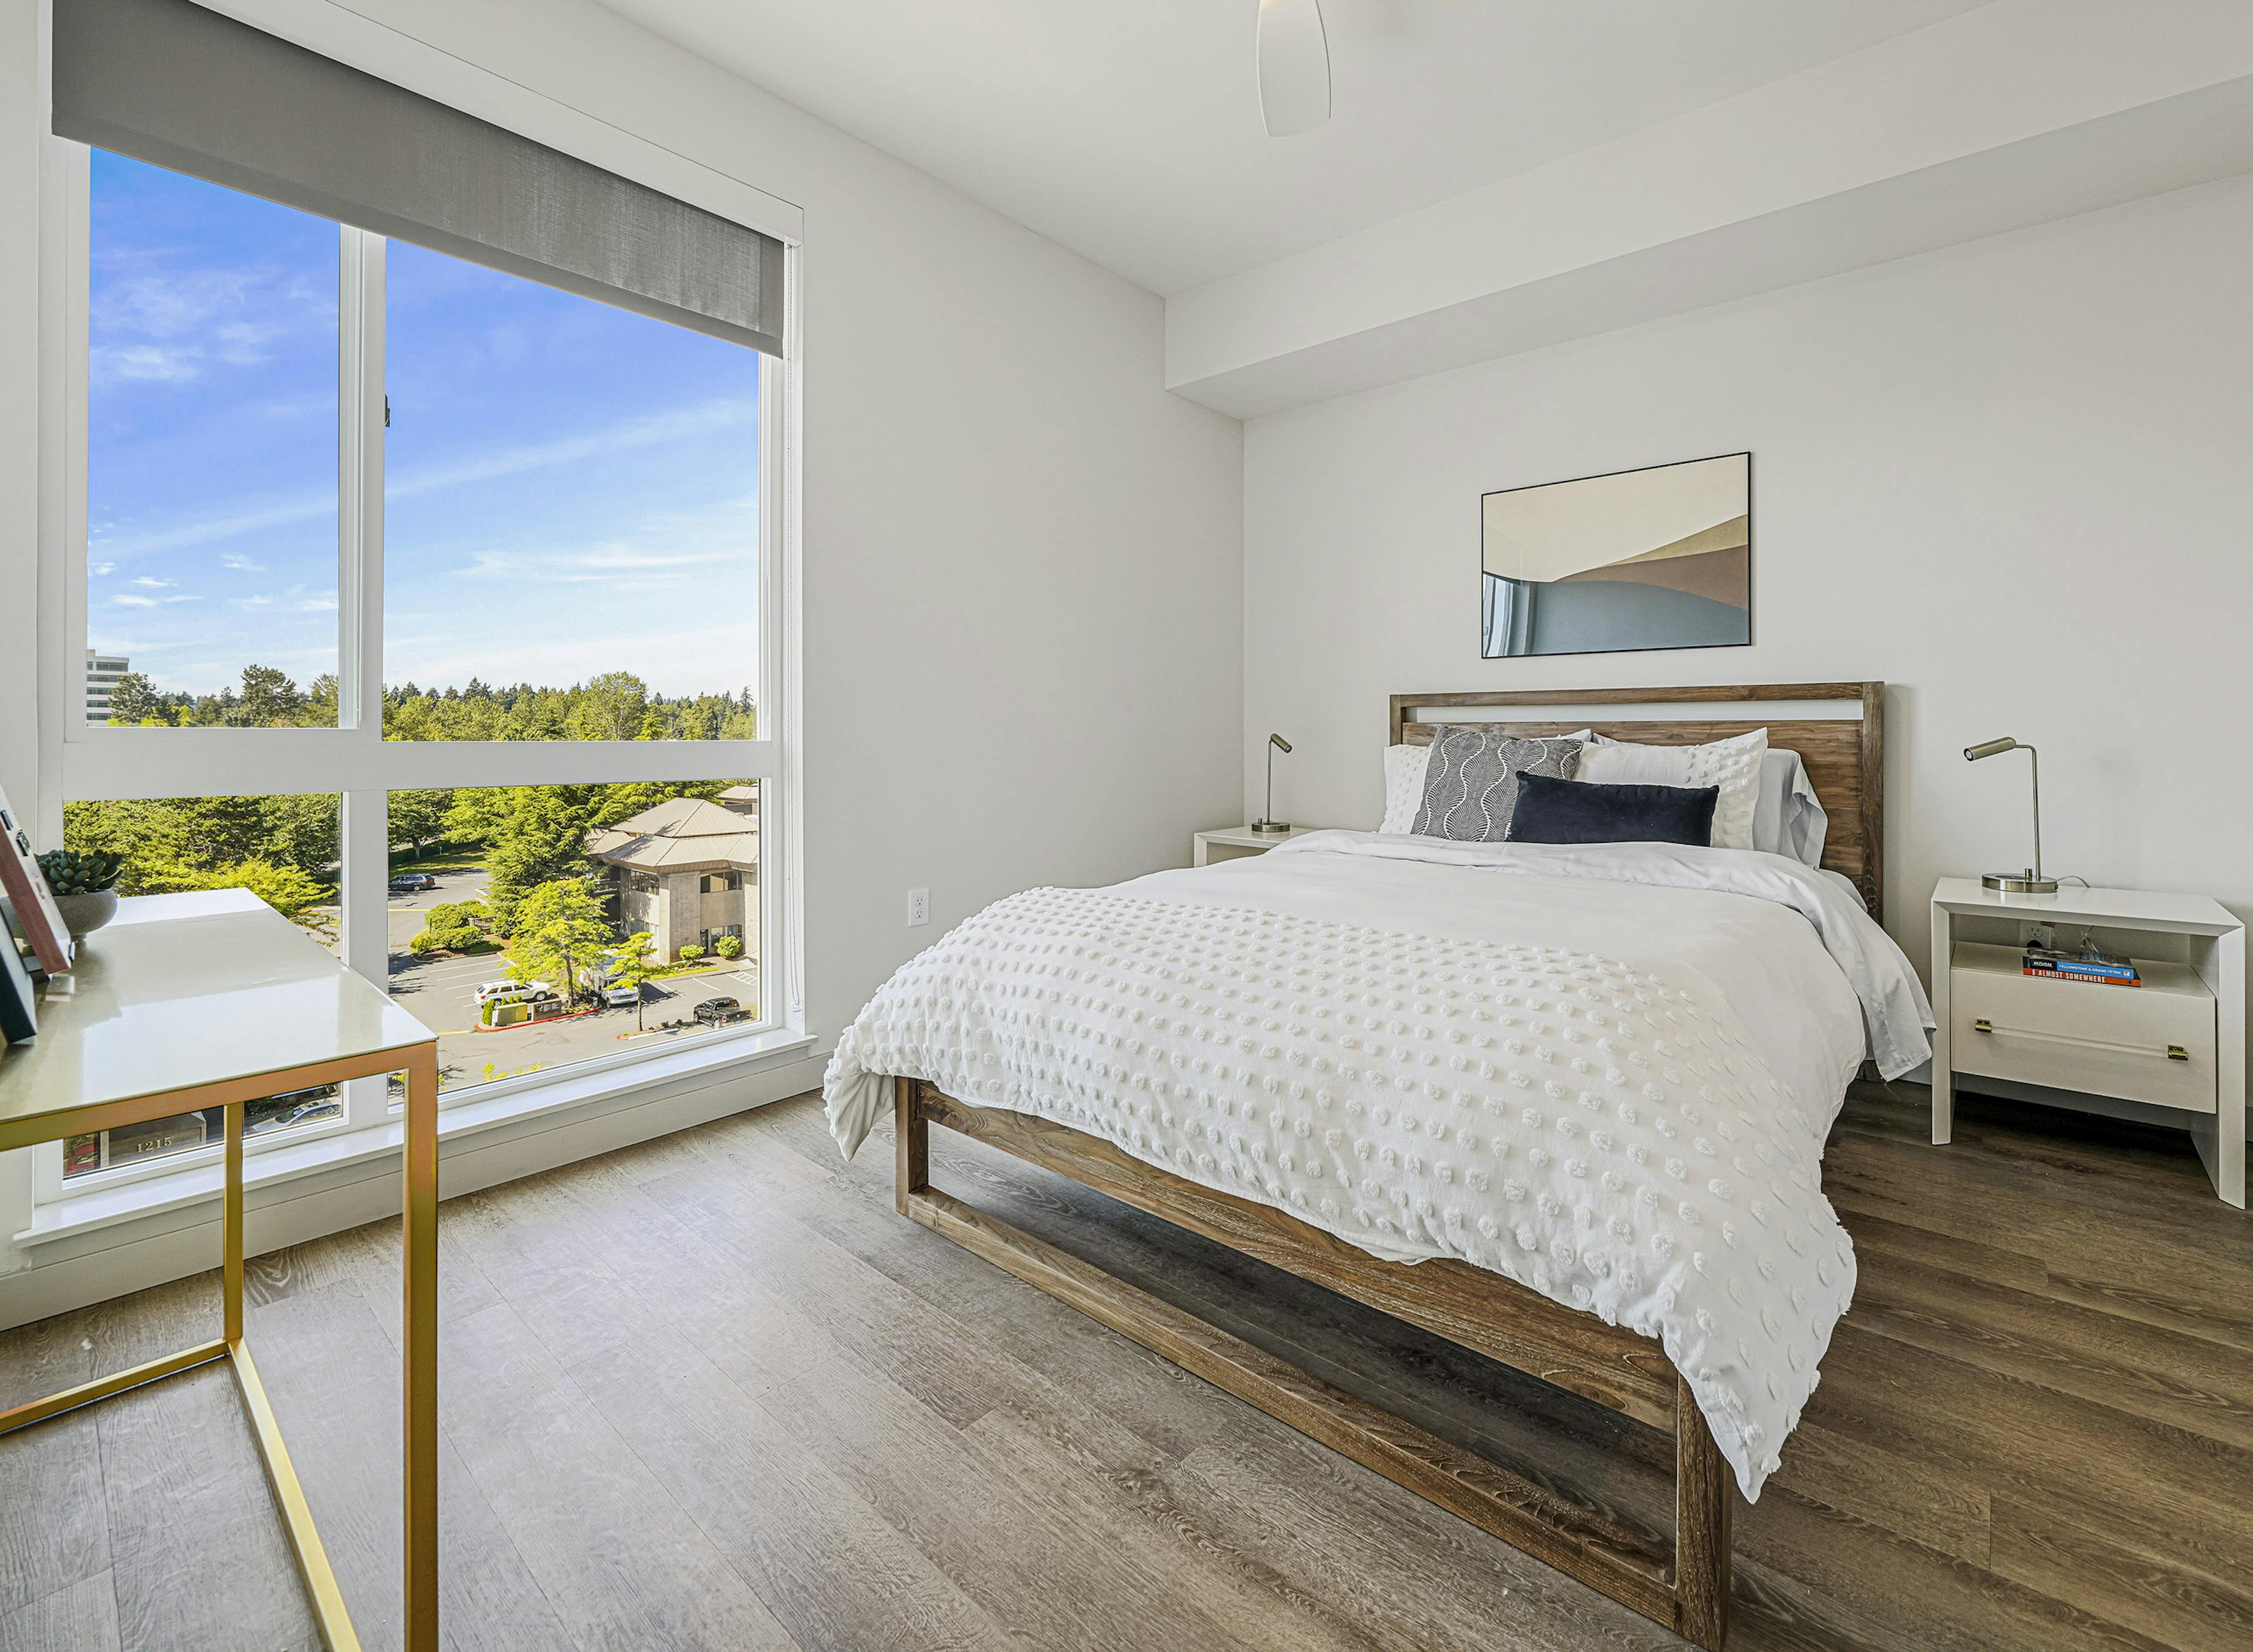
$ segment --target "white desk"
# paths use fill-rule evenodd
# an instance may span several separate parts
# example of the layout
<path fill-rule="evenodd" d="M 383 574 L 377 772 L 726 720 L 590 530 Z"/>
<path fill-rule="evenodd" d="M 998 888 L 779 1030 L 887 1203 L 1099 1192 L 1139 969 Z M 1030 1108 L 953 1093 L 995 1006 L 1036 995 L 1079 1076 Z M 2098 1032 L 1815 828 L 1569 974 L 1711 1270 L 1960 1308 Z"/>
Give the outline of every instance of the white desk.
<path fill-rule="evenodd" d="M 2141 1101 L 2180 1111 L 2220 1198 L 2245 1209 L 2246 1116 L 2244 929 L 2231 913 L 2208 896 L 2069 886 L 2047 896 L 1987 890 L 1976 878 L 1941 879 L 1932 897 L 1932 999 L 1936 1023 L 1932 1056 L 1932 1141 L 1945 1146 L 1951 1139 L 1955 1074 L 1959 1070 Z M 1991 920 L 2056 923 L 2069 932 L 2081 926 L 2127 934 L 2126 949 L 2143 968 L 2145 986 L 2131 988 L 2026 978 L 2003 951 L 2018 944 Z M 2145 962 L 2136 947 L 2137 937 L 2158 938 L 2145 944 L 2181 951 L 2184 960 Z M 1988 931 L 1988 945 L 1963 937 L 1963 929 Z"/>
<path fill-rule="evenodd" d="M 436 1303 L 436 1036 L 254 896 L 235 890 L 128 898 L 112 924 L 80 943 L 67 994 L 40 997 L 37 1038 L 0 1050 L 0 1151 L 209 1107 L 226 1109 L 222 1337 L 0 1413 L 0 1435 L 157 1379 L 224 1359 L 232 1365 L 313 1607 L 331 1652 L 359 1646 L 243 1335 L 243 1104 L 282 1092 L 402 1070 L 407 1074 L 404 1189 L 405 1643 L 409 1652 L 437 1652 Z"/>

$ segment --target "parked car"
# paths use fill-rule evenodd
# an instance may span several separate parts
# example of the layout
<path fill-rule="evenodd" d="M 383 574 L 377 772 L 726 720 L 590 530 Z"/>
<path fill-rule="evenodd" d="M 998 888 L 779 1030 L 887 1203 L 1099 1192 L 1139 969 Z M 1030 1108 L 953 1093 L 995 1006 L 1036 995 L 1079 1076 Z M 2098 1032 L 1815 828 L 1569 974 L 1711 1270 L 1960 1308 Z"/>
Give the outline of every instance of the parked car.
<path fill-rule="evenodd" d="M 476 1001 L 480 1005 L 497 1000 L 503 1001 L 544 1001 L 558 996 L 549 983 L 540 980 L 523 982 L 501 979 L 480 984 L 476 990 Z"/>
<path fill-rule="evenodd" d="M 693 1013 L 694 1020 L 700 1023 L 715 1026 L 726 1024 L 744 1018 L 745 1013 L 735 997 L 721 996 L 704 1000 L 696 1006 Z"/>
<path fill-rule="evenodd" d="M 391 877 L 388 885 L 389 892 L 394 895 L 404 895 L 435 889 L 439 887 L 436 877 L 426 873 L 411 873 Z"/>
<path fill-rule="evenodd" d="M 608 983 L 599 988 L 600 1000 L 606 1007 L 632 1007 L 640 1001 L 641 991 L 639 983 Z"/>

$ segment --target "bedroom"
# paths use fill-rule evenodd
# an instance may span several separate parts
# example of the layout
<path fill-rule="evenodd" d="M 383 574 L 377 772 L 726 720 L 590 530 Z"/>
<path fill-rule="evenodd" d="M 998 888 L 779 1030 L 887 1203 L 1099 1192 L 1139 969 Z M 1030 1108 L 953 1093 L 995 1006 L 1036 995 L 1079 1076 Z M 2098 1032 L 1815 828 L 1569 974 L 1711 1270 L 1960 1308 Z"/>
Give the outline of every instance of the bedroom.
<path fill-rule="evenodd" d="M 2253 37 L 2242 7 L 1405 3 L 804 8 L 690 0 L 0 0 L 0 782 L 35 848 L 155 845 L 125 911 L 214 902 L 439 1035 L 432 1107 L 385 1049 L 314 1100 L 270 1079 L 200 1099 L 144 1163 L 115 1163 L 153 1112 L 73 1128 L 84 1171 L 29 1117 L 0 1155 L 0 1407 L 201 1346 L 205 1363 L 0 1437 L 0 1645 L 2230 1647 L 2253 1640 L 2253 1233 L 2243 1211 L 2243 689 Z M 1819 1366 L 1740 1401 L 1795 1427 L 1696 1448 L 1714 1418 L 1661 1351 L 1664 1327 L 1507 1273 L 1449 1160 L 1417 1130 L 1325 1146 L 1325 1176 L 1461 1210 L 1476 1258 L 1404 1263 L 1399 1231 L 1322 1225 L 1319 1195 L 1152 1174 L 1154 1124 L 967 1140 L 994 1096 L 873 1050 L 869 1077 L 926 1082 L 848 1161 L 820 1092 L 840 1043 L 903 966 L 1034 986 L 965 949 L 997 902 L 1156 879 L 1131 909 L 1263 915 L 1348 973 L 1412 943 L 1436 993 L 1500 977 L 1451 946 L 1549 950 L 1712 982 L 1771 1082 L 1809 1095 L 1806 1211 L 1850 1239 L 1856 1273 L 1697 1307 L 1803 1316 Z M 244 193 L 189 153 L 272 123 L 219 120 L 151 40 L 187 10 L 292 44 L 334 69 L 227 45 L 256 97 L 293 111 L 291 76 L 348 72 L 743 248 L 781 322 L 282 181 L 241 208 L 326 221 L 312 345 L 288 357 L 259 302 L 101 305 L 122 168 Z M 1433 726 L 1798 754 L 1825 818 L 1801 852 L 1664 852 L 1388 834 L 1387 754 Z M 520 923 L 527 843 L 586 883 L 593 833 L 691 793 L 756 822 L 742 887 L 693 887 L 705 956 L 625 958 L 633 1007 L 600 1006 L 622 953 L 615 911 Z M 202 533 L 207 496 L 261 514 L 285 454 L 253 470 L 127 440 L 126 397 L 204 394 L 223 367 L 316 364 L 293 481 L 323 508 L 255 531 L 327 559 L 296 604 L 267 541 Z M 1215 1055 L 1210 971 L 1141 1050 L 1077 1058 L 1083 1099 L 1189 1084 L 1272 1159 L 1322 1140 L 1290 1062 L 1337 1057 L 1259 1028 L 1252 1084 Z M 1748 455 L 1741 537 L 1720 512 L 1539 568 L 1492 501 Z M 1740 581 L 1739 636 L 1622 633 L 1627 651 L 1541 652 L 1541 617 L 1620 589 L 1666 589 L 1648 549 Z M 96 1002 L 140 920 L 88 933 L 0 1058 L 10 1108 L 52 1102 L 14 1083 Z M 305 692 L 288 714 L 171 728 L 87 721 L 129 670 L 192 722 L 257 661 Z M 471 326 L 554 325 L 557 340 L 613 336 L 604 378 L 454 371 Z M 1552 1098 L 1523 1101 L 1468 1133 L 1601 1180 Z M 2030 940 L 2133 959 L 2145 984 L 2059 983 L 1987 967 Z M 1937 1010 L 1955 1075 L 1839 1076 Z M 1454 1045 L 1413 1007 L 1357 1030 L 1390 1077 Z M 751 502 L 736 560 L 690 565 L 685 506 Z M 1720 786 L 1658 754 L 1524 785 Z M 590 697 L 528 733 L 505 720 L 626 671 L 647 686 L 624 721 Z M 1759 862 L 1775 890 L 1664 886 L 1685 866 Z M 482 984 L 573 1012 L 479 1030 Z M 581 533 L 576 560 L 525 561 L 513 517 Z M 640 480 L 624 526 L 573 522 L 612 476 Z M 1889 1007 L 1831 948 L 1902 960 Z M 136 1042 L 185 1073 L 206 1050 L 179 1025 Z M 1440 1070 L 1475 1105 L 1538 1079 Z M 701 425 L 628 399 L 644 387 L 718 411 Z M 416 953 L 436 905 L 467 927 L 462 946 Z M 633 424 L 631 465 L 568 443 Z M 1468 1308 L 1434 1309 L 1443 1265 L 1475 1274 Z M 296 1488 L 271 1486 L 254 1384 Z M 1218 960 L 1238 940 L 1209 931 L 1163 958 Z M 2040 859 L 2055 892 L 1984 891 Z M 929 1014 L 950 1040 L 973 1026 L 965 993 Z M 411 644 L 473 616 L 454 659 Z M 241 1195 L 227 1194 L 232 1109 L 243 1118 Z M 78 844 L 69 824 L 99 805 L 118 832 Z"/>

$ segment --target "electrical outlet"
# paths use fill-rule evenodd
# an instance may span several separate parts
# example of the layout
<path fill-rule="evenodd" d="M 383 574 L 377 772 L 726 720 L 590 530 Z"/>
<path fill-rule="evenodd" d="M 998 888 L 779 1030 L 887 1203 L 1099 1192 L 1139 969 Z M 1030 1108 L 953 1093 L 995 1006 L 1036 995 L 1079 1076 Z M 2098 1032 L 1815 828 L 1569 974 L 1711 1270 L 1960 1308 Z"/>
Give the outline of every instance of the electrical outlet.
<path fill-rule="evenodd" d="M 930 921 L 930 900 L 928 889 L 914 889 L 908 891 L 908 927 L 927 926 Z"/>

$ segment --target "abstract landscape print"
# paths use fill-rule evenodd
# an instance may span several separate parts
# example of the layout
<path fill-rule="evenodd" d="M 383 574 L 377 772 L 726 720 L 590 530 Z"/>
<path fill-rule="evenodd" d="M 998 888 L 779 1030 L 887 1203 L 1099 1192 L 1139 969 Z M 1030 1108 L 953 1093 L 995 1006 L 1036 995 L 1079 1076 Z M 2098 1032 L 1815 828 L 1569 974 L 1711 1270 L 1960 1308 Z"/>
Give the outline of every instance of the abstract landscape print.
<path fill-rule="evenodd" d="M 1747 645 L 1750 642 L 1750 454 L 1737 454 L 1489 493 L 1482 497 L 1482 652 L 1485 658 Z"/>

